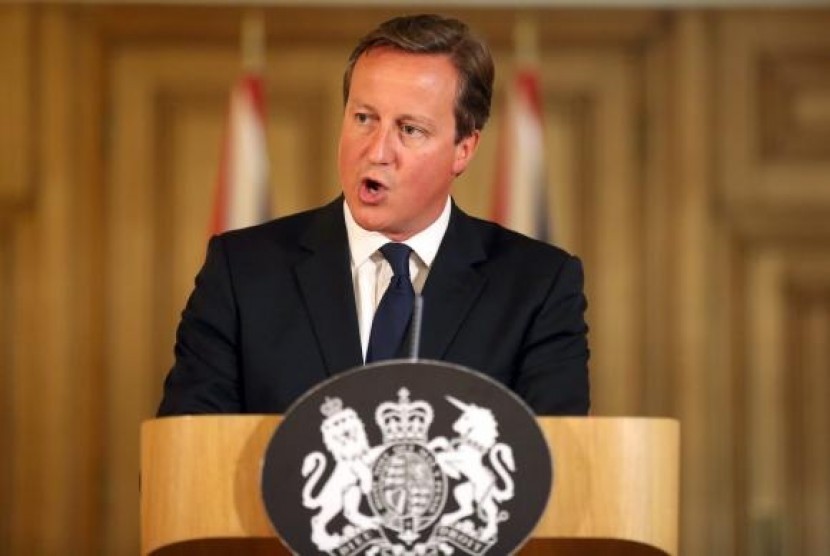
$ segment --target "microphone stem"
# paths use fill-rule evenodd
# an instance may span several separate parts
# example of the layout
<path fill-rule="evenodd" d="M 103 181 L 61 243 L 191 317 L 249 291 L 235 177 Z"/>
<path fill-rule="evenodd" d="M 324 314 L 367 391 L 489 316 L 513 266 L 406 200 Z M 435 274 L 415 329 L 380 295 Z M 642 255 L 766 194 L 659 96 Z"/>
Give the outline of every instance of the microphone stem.
<path fill-rule="evenodd" d="M 421 338 L 421 330 L 423 306 L 423 297 L 419 294 L 415 296 L 413 304 L 413 311 L 409 338 L 410 354 L 409 359 L 414 361 L 418 359 L 419 355 L 419 350 Z"/>

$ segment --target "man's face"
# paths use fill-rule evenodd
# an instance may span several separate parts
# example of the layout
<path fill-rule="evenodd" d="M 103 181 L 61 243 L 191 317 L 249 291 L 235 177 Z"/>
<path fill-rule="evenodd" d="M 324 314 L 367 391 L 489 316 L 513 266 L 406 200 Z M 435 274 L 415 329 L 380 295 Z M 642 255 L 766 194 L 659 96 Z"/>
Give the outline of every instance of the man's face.
<path fill-rule="evenodd" d="M 454 104 L 458 85 L 457 73 L 447 55 L 411 54 L 387 48 L 379 48 L 363 53 L 354 67 L 339 143 L 339 177 L 346 201 L 355 220 L 363 228 L 382 233 L 391 239 L 401 241 L 428 227 L 442 212 L 453 181 L 468 165 L 478 144 L 478 131 L 455 144 Z"/>

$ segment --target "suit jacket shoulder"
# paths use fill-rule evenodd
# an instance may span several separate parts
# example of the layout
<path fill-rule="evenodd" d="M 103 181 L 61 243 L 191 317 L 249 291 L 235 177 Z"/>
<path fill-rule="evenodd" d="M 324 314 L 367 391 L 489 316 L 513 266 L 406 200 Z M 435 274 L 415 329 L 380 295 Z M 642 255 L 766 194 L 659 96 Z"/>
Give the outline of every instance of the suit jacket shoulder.
<path fill-rule="evenodd" d="M 472 217 L 454 207 L 449 226 L 424 288 L 424 308 L 422 352 L 426 358 L 448 360 L 480 371 L 508 386 L 525 399 L 538 414 L 585 414 L 589 406 L 587 363 L 588 358 L 587 331 L 584 315 L 587 304 L 583 291 L 582 265 L 579 260 L 558 247 L 526 237 L 491 222 Z"/>
<path fill-rule="evenodd" d="M 196 279 L 195 287 L 183 312 L 177 333 L 175 364 L 165 383 L 165 394 L 158 414 L 243 412 L 256 413 L 284 412 L 294 400 L 311 387 L 335 373 L 362 363 L 355 305 L 349 266 L 349 256 L 341 199 L 324 207 L 274 220 L 258 226 L 225 233 L 211 239 L 206 260 Z"/>

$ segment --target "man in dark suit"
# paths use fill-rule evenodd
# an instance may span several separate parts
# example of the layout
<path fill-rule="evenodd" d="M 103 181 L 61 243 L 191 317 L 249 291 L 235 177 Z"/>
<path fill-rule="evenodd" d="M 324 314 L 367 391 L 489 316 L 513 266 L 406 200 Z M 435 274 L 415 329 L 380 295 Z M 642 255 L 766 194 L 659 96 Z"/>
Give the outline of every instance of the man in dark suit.
<path fill-rule="evenodd" d="M 411 16 L 389 20 L 363 38 L 351 55 L 344 78 L 345 106 L 338 165 L 343 195 L 326 206 L 213 238 L 178 328 L 174 366 L 167 378 L 159 415 L 198 413 L 280 413 L 313 385 L 341 371 L 359 366 L 374 352 L 373 319 L 393 275 L 406 274 L 406 288 L 422 293 L 424 304 L 420 357 L 463 364 L 507 385 L 540 414 L 586 414 L 589 408 L 588 361 L 582 269 L 579 260 L 559 249 L 464 214 L 450 199 L 451 185 L 471 161 L 489 113 L 494 70 L 490 52 L 460 21 L 434 16 Z M 380 248 L 389 243 L 404 244 L 404 271 L 393 270 Z M 396 340 L 391 352 L 401 355 L 407 347 Z"/>

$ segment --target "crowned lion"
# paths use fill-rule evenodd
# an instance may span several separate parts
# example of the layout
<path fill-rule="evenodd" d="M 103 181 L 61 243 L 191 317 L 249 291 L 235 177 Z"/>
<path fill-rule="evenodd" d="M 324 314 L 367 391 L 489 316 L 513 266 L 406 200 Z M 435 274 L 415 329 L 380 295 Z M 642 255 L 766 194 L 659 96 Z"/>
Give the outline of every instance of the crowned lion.
<path fill-rule="evenodd" d="M 328 398 L 321 408 L 325 417 L 321 429 L 325 446 L 334 458 L 335 466 L 329 477 L 316 496 L 312 494 L 326 469 L 328 460 L 321 451 L 312 452 L 305 457 L 302 468 L 302 476 L 307 478 L 303 491 L 303 505 L 309 509 L 322 509 L 311 521 L 312 531 L 311 539 L 320 550 L 331 550 L 344 541 L 342 534 L 329 533 L 328 526 L 332 519 L 342 512 L 345 518 L 360 530 L 378 527 L 380 518 L 364 515 L 359 509 L 362 496 L 370 492 L 372 485 L 372 464 L 376 458 L 378 450 L 370 448 L 363 423 L 352 408 L 343 409 L 341 400 Z"/>

